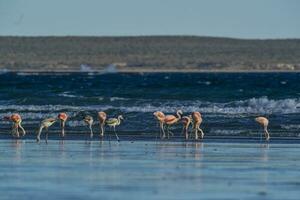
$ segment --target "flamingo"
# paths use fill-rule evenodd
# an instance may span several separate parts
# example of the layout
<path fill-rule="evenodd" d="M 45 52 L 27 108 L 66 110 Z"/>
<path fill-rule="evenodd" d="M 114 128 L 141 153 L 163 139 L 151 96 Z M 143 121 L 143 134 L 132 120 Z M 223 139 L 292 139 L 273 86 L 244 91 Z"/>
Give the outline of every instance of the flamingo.
<path fill-rule="evenodd" d="M 53 125 L 56 121 L 56 119 L 54 118 L 46 118 L 48 119 L 44 119 L 40 124 L 39 130 L 37 136 L 37 142 L 41 141 L 40 140 L 40 136 L 44 127 L 46 130 L 46 136 L 45 140 L 47 144 L 48 142 L 48 128 Z"/>
<path fill-rule="evenodd" d="M 256 117 L 255 120 L 257 123 L 261 125 L 264 129 L 265 137 L 267 142 L 269 140 L 270 138 L 270 137 L 269 133 L 267 129 L 269 122 L 269 120 L 267 118 L 263 117 Z"/>
<path fill-rule="evenodd" d="M 175 124 L 180 120 L 183 113 L 181 110 L 178 110 L 176 113 L 177 116 L 173 115 L 169 115 L 165 116 L 164 122 L 167 126 L 167 129 L 168 137 L 169 139 L 169 135 L 170 133 L 169 128 L 170 126 Z"/>
<path fill-rule="evenodd" d="M 101 132 L 100 133 L 100 137 L 103 137 L 104 135 L 104 129 L 105 123 L 107 116 L 105 112 L 101 111 L 102 112 L 98 112 L 98 116 L 100 127 Z"/>
<path fill-rule="evenodd" d="M 21 116 L 19 114 L 15 113 L 10 116 L 6 116 L 2 119 L 6 120 L 14 122 L 13 123 L 12 130 L 12 134 L 16 136 L 18 138 L 20 137 L 19 132 L 18 128 L 19 129 L 20 128 L 22 132 L 22 136 L 25 136 L 26 133 L 24 128 L 23 128 L 21 124 L 22 120 Z"/>
<path fill-rule="evenodd" d="M 158 121 L 159 122 L 160 130 L 160 136 L 161 138 L 165 138 L 164 123 L 165 118 L 165 114 L 164 113 L 160 111 L 157 111 L 153 113 L 153 114 Z M 163 136 L 162 134 L 163 132 Z"/>
<path fill-rule="evenodd" d="M 188 140 L 188 131 L 189 127 L 192 122 L 192 116 L 190 115 L 188 116 L 186 116 L 182 117 L 181 122 L 182 120 L 183 127 L 183 131 L 182 131 L 185 136 L 185 139 Z"/>
<path fill-rule="evenodd" d="M 65 113 L 59 113 L 57 118 L 60 120 L 61 130 L 61 137 L 64 138 L 65 134 L 64 128 L 65 130 L 65 124 L 68 118 L 68 115 Z"/>
<path fill-rule="evenodd" d="M 204 137 L 204 133 L 200 127 L 200 126 L 202 122 L 202 117 L 200 113 L 201 112 L 193 112 L 192 115 L 193 122 L 194 124 L 193 128 L 195 131 L 195 139 L 198 140 L 198 131 L 202 132 L 201 133 L 201 139 L 205 138 Z"/>
<path fill-rule="evenodd" d="M 83 120 L 88 126 L 90 130 L 90 139 L 94 138 L 93 137 L 93 133 L 92 126 L 94 121 L 92 116 L 86 115 L 88 116 L 85 116 Z"/>
<path fill-rule="evenodd" d="M 115 130 L 115 127 L 120 125 L 121 124 L 121 120 L 125 120 L 124 119 L 122 115 L 120 115 L 116 118 L 109 118 L 106 122 L 106 123 L 110 128 L 113 127 L 114 131 L 116 137 L 118 142 L 120 141 L 118 136 Z"/>

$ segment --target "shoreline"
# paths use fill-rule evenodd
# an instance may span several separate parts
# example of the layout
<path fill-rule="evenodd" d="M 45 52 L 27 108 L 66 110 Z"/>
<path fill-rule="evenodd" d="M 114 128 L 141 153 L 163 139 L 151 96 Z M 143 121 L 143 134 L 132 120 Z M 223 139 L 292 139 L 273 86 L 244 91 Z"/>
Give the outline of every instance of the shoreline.
<path fill-rule="evenodd" d="M 77 70 L 29 70 L 25 69 L 23 70 L 10 70 L 0 69 L 0 74 L 11 73 L 46 73 L 44 74 L 51 73 L 58 73 L 56 74 L 63 73 L 87 73 L 104 74 L 125 73 L 300 73 L 300 70 L 217 70 L 219 69 L 213 70 L 209 70 L 187 69 L 149 69 L 145 68 L 143 69 L 117 69 L 114 71 L 108 71 L 104 69 L 102 70 L 91 70 L 87 71 Z"/>
<path fill-rule="evenodd" d="M 192 138 L 186 141 L 183 137 L 178 136 L 172 137 L 169 139 L 161 139 L 153 135 L 133 135 L 127 134 L 125 135 L 119 134 L 120 142 L 124 141 L 125 142 L 149 142 L 170 143 L 168 142 L 175 143 L 185 143 L 189 144 L 198 143 L 220 143 L 251 144 L 300 144 L 300 138 L 296 137 L 289 137 L 275 136 L 271 137 L 270 141 L 266 141 L 258 136 L 205 136 L 205 138 L 200 140 L 196 140 Z M 112 135 L 111 140 L 107 136 L 102 139 L 96 136 L 92 139 L 86 139 L 86 134 L 79 134 L 69 133 L 63 140 L 57 135 L 53 135 L 49 136 L 48 141 L 75 141 L 98 142 L 118 142 Z M 36 137 L 33 133 L 25 136 L 26 137 L 14 138 L 9 134 L 3 134 L 3 132 L 0 136 L 0 141 L 4 141 L 19 142 L 24 141 L 36 143 Z M 41 138 L 40 143 L 45 143 L 44 134 Z"/>

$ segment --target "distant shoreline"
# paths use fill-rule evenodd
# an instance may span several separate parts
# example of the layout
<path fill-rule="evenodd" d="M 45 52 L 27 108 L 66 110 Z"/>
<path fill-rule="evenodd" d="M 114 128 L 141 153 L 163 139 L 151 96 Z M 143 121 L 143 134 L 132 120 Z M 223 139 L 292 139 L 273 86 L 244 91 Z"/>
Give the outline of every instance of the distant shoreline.
<path fill-rule="evenodd" d="M 150 69 L 144 68 L 142 69 L 118 69 L 114 72 L 110 72 L 105 70 L 92 70 L 88 71 L 74 70 L 50 70 L 52 69 L 46 70 L 26 70 L 28 69 L 20 70 L 11 70 L 3 71 L 2 73 L 94 73 L 99 74 L 104 73 L 102 74 L 125 73 L 300 73 L 300 70 L 209 70 L 189 69 Z"/>
<path fill-rule="evenodd" d="M 226 38 L 179 36 L 116 37 L 6 37 L 0 37 L 0 71 L 33 72 L 84 72 L 114 72 L 114 71 L 130 73 L 141 73 L 151 72 L 155 73 L 170 72 L 195 73 L 238 72 L 296 72 L 300 71 L 300 39 L 252 40 Z"/>

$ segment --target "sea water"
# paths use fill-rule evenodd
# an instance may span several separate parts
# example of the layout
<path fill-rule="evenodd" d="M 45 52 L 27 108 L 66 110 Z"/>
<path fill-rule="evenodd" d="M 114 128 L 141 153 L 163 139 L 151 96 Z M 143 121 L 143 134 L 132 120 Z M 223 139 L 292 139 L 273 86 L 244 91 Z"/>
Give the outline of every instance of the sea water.
<path fill-rule="evenodd" d="M 97 117 L 97 111 L 105 111 L 110 118 L 122 114 L 125 119 L 121 126 L 117 127 L 119 134 L 125 133 L 151 135 L 159 129 L 152 113 L 159 110 L 167 114 L 175 114 L 179 108 L 187 115 L 194 111 L 200 111 L 203 116 L 202 128 L 207 136 L 257 136 L 260 130 L 253 118 L 260 115 L 268 117 L 270 121 L 269 129 L 273 137 L 279 136 L 286 137 L 299 137 L 300 121 L 300 73 L 115 73 L 111 74 L 79 73 L 64 74 L 46 73 L 42 74 L 38 73 L 2 73 L 0 77 L 0 117 L 17 112 L 21 114 L 23 119 L 23 125 L 29 134 L 35 134 L 41 120 L 48 117 L 56 117 L 59 112 L 67 112 L 69 119 L 66 125 L 66 132 L 79 133 L 85 133 L 87 128 L 82 120 L 85 115 L 92 115 L 95 119 L 94 131 L 99 132 Z M 0 133 L 7 134 L 11 126 L 8 122 L 0 120 Z M 182 128 L 180 124 L 173 127 L 175 135 L 179 136 Z M 50 128 L 54 132 L 59 131 L 59 122 Z"/>
<path fill-rule="evenodd" d="M 5 73 L 0 75 L 0 118 L 16 112 L 21 114 L 27 135 L 20 140 L 12 139 L 10 133 L 11 123 L 0 120 L 0 199 L 178 199 L 299 199 L 300 193 L 299 130 L 300 98 L 299 73 L 136 73 L 95 74 L 87 73 L 55 74 Z M 173 127 L 174 136 L 169 140 L 160 141 L 157 137 L 158 127 L 152 112 L 159 110 L 173 115 L 179 108 L 187 115 L 194 111 L 200 111 L 204 117 L 202 127 L 205 133 L 204 141 L 183 141 L 180 123 Z M 59 124 L 55 124 L 49 129 L 50 135 L 48 144 L 43 140 L 38 144 L 35 140 L 36 131 L 41 120 L 47 117 L 56 117 L 59 112 L 66 112 L 69 116 L 66 127 L 66 141 L 58 138 Z M 122 142 L 118 143 L 113 136 L 109 142 L 108 129 L 104 141 L 100 141 L 98 136 L 99 128 L 96 120 L 98 111 L 105 111 L 110 118 L 122 114 L 125 119 L 117 129 Z M 254 122 L 254 117 L 261 115 L 270 118 L 269 130 L 271 134 L 271 142 L 265 142 L 259 138 L 262 129 Z M 84 134 L 89 132 L 81 119 L 88 114 L 95 118 L 94 130 L 95 134 L 94 141 L 86 140 Z"/>

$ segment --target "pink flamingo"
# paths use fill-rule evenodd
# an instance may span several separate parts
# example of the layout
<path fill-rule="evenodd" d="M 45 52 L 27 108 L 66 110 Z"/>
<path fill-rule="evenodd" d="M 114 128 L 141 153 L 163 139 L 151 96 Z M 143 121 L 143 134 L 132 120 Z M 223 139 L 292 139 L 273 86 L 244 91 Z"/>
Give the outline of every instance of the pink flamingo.
<path fill-rule="evenodd" d="M 270 139 L 270 135 L 267 129 L 269 122 L 269 120 L 267 118 L 263 117 L 258 117 L 254 119 L 256 120 L 255 121 L 263 127 L 266 140 L 268 141 Z"/>
<path fill-rule="evenodd" d="M 98 116 L 101 133 L 100 131 L 100 137 L 104 137 L 104 133 L 105 129 L 104 131 L 105 124 L 107 117 L 106 113 L 102 111 L 100 112 L 98 112 Z"/>
<path fill-rule="evenodd" d="M 153 113 L 153 114 L 158 121 L 159 122 L 160 130 L 160 138 L 165 138 L 164 123 L 165 118 L 165 114 L 164 113 L 160 111 L 157 111 Z"/>
<path fill-rule="evenodd" d="M 181 122 L 182 120 L 183 127 L 183 131 L 182 131 L 185 136 L 185 138 L 187 141 L 189 136 L 188 134 L 188 130 L 190 125 L 192 121 L 192 116 L 190 115 L 188 116 L 186 116 L 182 117 Z"/>
<path fill-rule="evenodd" d="M 86 124 L 86 126 L 87 124 L 90 131 L 90 139 L 94 138 L 93 137 L 93 133 L 92 126 L 94 121 L 92 116 L 89 115 L 85 116 L 83 120 Z"/>
<path fill-rule="evenodd" d="M 48 118 L 44 120 L 40 123 L 40 125 L 39 130 L 37 136 L 37 142 L 41 141 L 40 140 L 40 136 L 42 132 L 42 131 L 45 127 L 46 131 L 46 136 L 45 140 L 47 144 L 48 142 L 48 128 L 53 125 L 56 121 L 56 119 L 54 118 Z"/>
<path fill-rule="evenodd" d="M 197 141 L 199 137 L 198 136 L 198 131 L 202 132 L 201 133 L 201 139 L 205 138 L 204 137 L 204 133 L 200 127 L 200 126 L 202 122 L 202 117 L 200 113 L 201 112 L 193 112 L 192 114 L 193 124 L 194 124 L 193 128 L 195 131 L 195 138 Z"/>
<path fill-rule="evenodd" d="M 169 138 L 169 134 L 171 133 L 171 134 L 173 133 L 169 130 L 170 126 L 174 125 L 175 124 L 180 120 L 183 113 L 181 110 L 179 110 L 176 112 L 176 116 L 174 115 L 169 115 L 165 116 L 164 123 L 165 124 L 167 125 L 167 133 L 168 133 L 167 137 Z"/>
<path fill-rule="evenodd" d="M 18 138 L 20 137 L 19 132 L 18 128 L 19 129 L 20 128 L 22 132 L 22 136 L 25 136 L 26 133 L 24 128 L 22 127 L 21 122 L 22 124 L 22 119 L 20 115 L 16 113 L 10 116 L 6 116 L 2 119 L 7 120 L 13 122 L 12 131 L 12 135 L 17 137 Z"/>
<path fill-rule="evenodd" d="M 61 130 L 61 137 L 64 138 L 65 136 L 65 129 L 64 131 L 65 127 L 65 124 L 68 118 L 68 115 L 65 113 L 59 113 L 57 118 L 60 120 Z"/>

